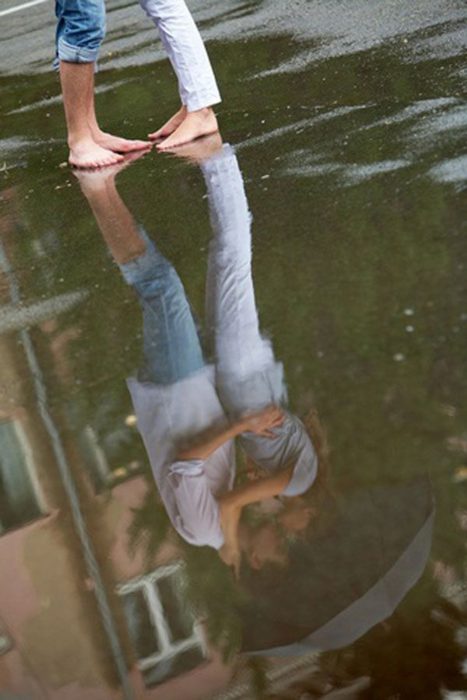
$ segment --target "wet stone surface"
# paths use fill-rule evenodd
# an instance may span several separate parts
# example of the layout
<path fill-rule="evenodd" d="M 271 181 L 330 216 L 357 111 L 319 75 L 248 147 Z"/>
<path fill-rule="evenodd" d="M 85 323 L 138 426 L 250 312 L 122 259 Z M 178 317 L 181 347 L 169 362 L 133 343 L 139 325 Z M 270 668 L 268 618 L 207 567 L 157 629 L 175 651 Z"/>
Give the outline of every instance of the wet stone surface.
<path fill-rule="evenodd" d="M 0 67 L 0 698 L 112 699 L 117 698 L 321 698 L 340 688 L 345 698 L 458 698 L 465 689 L 465 533 L 467 526 L 467 295 L 466 200 L 465 3 L 452 1 L 348 2 L 198 2 L 191 7 L 208 47 L 224 99 L 217 112 L 222 134 L 173 155 L 152 152 L 122 168 L 78 175 L 66 166 L 66 137 L 57 77 L 52 71 L 54 17 L 48 2 L 1 17 Z M 177 108 L 176 84 L 153 29 L 136 3 L 109 2 L 107 36 L 97 77 L 97 111 L 105 129 L 144 139 Z M 252 492 L 266 473 L 278 475 L 289 469 L 297 491 L 244 507 L 237 551 L 227 533 L 232 518 L 226 493 Z M 257 436 L 260 421 L 272 424 L 272 437 Z M 269 404 L 279 405 L 278 414 L 263 415 Z"/>

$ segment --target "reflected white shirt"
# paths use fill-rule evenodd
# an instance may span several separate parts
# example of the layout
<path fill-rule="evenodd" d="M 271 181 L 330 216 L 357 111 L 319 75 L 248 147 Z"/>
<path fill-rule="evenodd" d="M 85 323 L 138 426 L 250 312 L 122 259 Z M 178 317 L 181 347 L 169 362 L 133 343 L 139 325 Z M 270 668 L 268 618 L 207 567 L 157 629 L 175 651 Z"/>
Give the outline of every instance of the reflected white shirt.
<path fill-rule="evenodd" d="M 169 385 L 159 385 L 141 382 L 133 378 L 127 380 L 137 418 L 137 424 L 146 449 L 157 486 L 168 515 L 175 529 L 185 540 L 194 545 L 206 545 L 219 549 L 224 543 L 217 499 L 221 494 L 232 489 L 235 476 L 235 458 L 233 441 L 229 440 L 216 450 L 205 460 L 177 461 L 176 456 L 179 448 L 209 429 L 220 430 L 228 424 L 215 390 L 213 366 L 206 366 L 202 370 L 179 382 Z"/>

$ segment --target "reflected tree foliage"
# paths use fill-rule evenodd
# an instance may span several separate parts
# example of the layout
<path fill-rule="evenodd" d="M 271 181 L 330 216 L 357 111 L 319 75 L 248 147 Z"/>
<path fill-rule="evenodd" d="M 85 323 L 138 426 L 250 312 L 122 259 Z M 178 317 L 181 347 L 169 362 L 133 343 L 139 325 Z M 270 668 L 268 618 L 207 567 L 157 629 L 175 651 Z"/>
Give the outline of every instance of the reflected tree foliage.
<path fill-rule="evenodd" d="M 222 653 L 224 661 L 231 660 L 241 644 L 241 621 L 236 610 L 244 595 L 236 584 L 230 570 L 219 557 L 217 551 L 209 547 L 194 547 L 181 538 L 173 529 L 164 507 L 151 482 L 153 476 L 148 476 L 148 489 L 140 507 L 133 509 L 133 518 L 128 531 L 130 553 L 142 552 L 147 570 L 154 567 L 154 562 L 162 545 L 170 541 L 176 546 L 177 554 L 184 564 L 183 589 L 186 602 L 198 620 L 202 621 L 209 644 Z"/>

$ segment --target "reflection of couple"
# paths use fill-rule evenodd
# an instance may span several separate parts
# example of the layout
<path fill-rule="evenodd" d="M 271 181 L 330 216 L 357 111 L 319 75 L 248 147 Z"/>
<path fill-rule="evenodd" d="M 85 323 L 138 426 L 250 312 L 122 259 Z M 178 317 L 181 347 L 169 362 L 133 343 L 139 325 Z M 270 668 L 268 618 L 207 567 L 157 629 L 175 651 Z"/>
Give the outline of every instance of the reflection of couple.
<path fill-rule="evenodd" d="M 282 364 L 275 361 L 271 343 L 260 334 L 251 273 L 251 223 L 241 175 L 233 150 L 214 136 L 206 143 L 193 144 L 189 152 L 196 155 L 207 185 L 214 236 L 210 248 L 206 297 L 206 333 L 215 355 L 215 366 L 205 361 L 193 315 L 176 271 L 135 223 L 116 191 L 113 172 L 78 175 L 106 241 L 127 282 L 134 287 L 142 306 L 144 331 L 144 365 L 128 382 L 140 430 L 148 453 L 157 486 L 173 526 L 184 539 L 195 545 L 208 545 L 218 550 L 222 559 L 237 570 L 242 558 L 253 569 L 261 569 L 266 562 L 285 563 L 284 534 L 306 529 L 311 518 L 311 510 L 300 495 L 308 491 L 317 477 L 317 455 L 304 424 L 287 410 Z M 239 520 L 243 509 L 249 505 L 277 497 L 275 517 L 253 524 Z M 254 465 L 261 477 L 235 486 L 236 464 L 235 438 L 250 465 Z"/>

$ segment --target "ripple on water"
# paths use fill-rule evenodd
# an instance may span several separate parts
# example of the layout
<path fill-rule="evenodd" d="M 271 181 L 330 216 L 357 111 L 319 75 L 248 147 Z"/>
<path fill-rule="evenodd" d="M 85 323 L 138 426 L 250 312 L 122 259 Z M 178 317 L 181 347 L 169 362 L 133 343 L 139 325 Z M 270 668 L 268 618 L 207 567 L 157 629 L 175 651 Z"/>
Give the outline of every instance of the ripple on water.
<path fill-rule="evenodd" d="M 467 183 L 467 155 L 463 155 L 461 156 L 444 160 L 429 171 L 429 175 L 439 182 L 450 183 Z"/>

